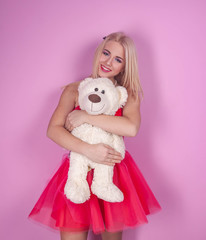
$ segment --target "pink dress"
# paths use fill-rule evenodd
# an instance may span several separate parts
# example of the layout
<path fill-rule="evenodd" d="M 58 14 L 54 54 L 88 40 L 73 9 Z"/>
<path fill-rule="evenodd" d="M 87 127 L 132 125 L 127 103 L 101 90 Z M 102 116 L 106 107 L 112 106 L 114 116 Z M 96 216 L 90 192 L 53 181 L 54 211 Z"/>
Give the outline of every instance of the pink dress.
<path fill-rule="evenodd" d="M 159 204 L 151 190 L 130 154 L 126 151 L 125 157 L 120 164 L 116 164 L 114 168 L 114 174 L 113 181 L 124 194 L 124 198 L 123 202 L 117 203 L 112 203 L 99 199 L 91 191 L 91 196 L 89 200 L 82 204 L 76 204 L 67 199 L 64 193 L 64 188 L 67 178 L 69 166 L 69 160 L 68 153 L 64 155 L 60 167 L 51 179 L 29 215 L 30 218 L 48 226 L 54 229 L 65 231 L 85 231 L 92 229 L 94 233 L 100 233 L 106 230 L 110 232 L 120 231 L 126 228 L 132 227 L 149 222 L 148 221 L 146 215 L 159 211 L 161 208 Z M 93 170 L 90 170 L 87 176 L 88 185 L 91 186 L 93 175 Z M 116 116 L 122 116 L 122 109 L 120 109 L 116 112 Z"/>

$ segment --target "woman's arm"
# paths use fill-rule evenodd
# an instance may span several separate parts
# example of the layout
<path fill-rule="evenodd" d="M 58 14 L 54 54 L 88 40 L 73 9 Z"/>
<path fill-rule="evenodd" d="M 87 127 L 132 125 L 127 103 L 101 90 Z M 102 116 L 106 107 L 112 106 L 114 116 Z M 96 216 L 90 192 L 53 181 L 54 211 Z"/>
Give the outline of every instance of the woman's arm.
<path fill-rule="evenodd" d="M 123 109 L 123 116 L 118 116 L 98 115 L 96 116 L 87 114 L 85 111 L 75 111 L 69 114 L 67 118 L 66 125 L 67 129 L 71 130 L 75 127 L 76 127 L 85 122 L 101 128 L 108 132 L 116 134 L 122 136 L 127 136 L 131 137 L 136 136 L 137 133 L 139 129 L 141 120 L 140 109 L 140 103 L 138 98 L 136 98 L 136 99 L 129 94 L 127 102 Z"/>
<path fill-rule="evenodd" d="M 121 155 L 112 148 L 104 144 L 96 144 L 92 145 L 82 141 L 74 136 L 64 128 L 65 121 L 68 114 L 73 110 L 78 93 L 77 89 L 78 87 L 78 83 L 73 83 L 66 87 L 62 94 L 58 105 L 51 118 L 47 131 L 47 136 L 59 145 L 66 149 L 85 155 L 93 161 L 103 163 L 101 164 L 113 165 L 120 162 L 122 160 Z"/>

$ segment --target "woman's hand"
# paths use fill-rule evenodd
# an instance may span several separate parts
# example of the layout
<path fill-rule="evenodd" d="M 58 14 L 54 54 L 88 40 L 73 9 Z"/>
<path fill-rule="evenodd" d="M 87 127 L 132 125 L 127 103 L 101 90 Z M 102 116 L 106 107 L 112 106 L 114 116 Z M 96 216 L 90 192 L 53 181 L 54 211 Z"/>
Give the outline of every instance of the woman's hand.
<path fill-rule="evenodd" d="M 75 110 L 71 112 L 70 112 L 67 117 L 66 119 L 65 126 L 66 129 L 71 132 L 75 127 L 77 127 L 86 122 L 87 115 L 88 115 L 86 111 L 80 110 Z"/>
<path fill-rule="evenodd" d="M 111 166 L 113 166 L 117 163 L 119 163 L 123 160 L 121 154 L 108 145 L 101 143 L 98 144 L 89 144 L 84 150 L 84 151 L 83 155 L 87 156 L 89 159 L 95 162 Z M 87 115 L 86 111 L 80 110 L 75 110 L 71 112 L 70 112 L 66 118 L 65 127 L 68 131 L 72 131 L 75 127 L 77 127 L 86 122 L 87 122 L 87 118 L 88 114 Z"/>
<path fill-rule="evenodd" d="M 111 147 L 105 144 L 101 143 L 97 144 L 91 144 L 86 150 L 84 155 L 88 157 L 91 160 L 98 163 L 107 165 L 112 166 L 113 166 L 117 163 L 119 163 L 122 161 L 122 157 L 120 153 L 115 150 Z"/>

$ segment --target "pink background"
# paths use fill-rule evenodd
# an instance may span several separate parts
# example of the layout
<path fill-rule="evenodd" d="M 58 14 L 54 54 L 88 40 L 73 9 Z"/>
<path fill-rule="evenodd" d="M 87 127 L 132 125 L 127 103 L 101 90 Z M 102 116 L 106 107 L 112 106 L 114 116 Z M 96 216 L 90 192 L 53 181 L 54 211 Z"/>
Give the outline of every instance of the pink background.
<path fill-rule="evenodd" d="M 61 158 L 65 151 L 46 137 L 46 131 L 49 120 L 57 104 L 61 91 L 61 87 L 71 82 L 82 79 L 90 74 L 94 50 L 104 36 L 111 32 L 123 30 L 133 38 L 137 46 L 140 74 L 145 97 L 141 107 L 142 117 L 141 128 L 137 137 L 126 139 L 127 148 L 135 158 L 137 163 L 160 203 L 163 209 L 160 213 L 149 216 L 149 224 L 125 232 L 124 239 L 159 240 L 195 240 L 201 240 L 206 239 L 205 221 L 206 217 L 206 199 L 205 182 L 206 133 L 205 129 L 206 115 L 205 99 L 206 81 L 205 67 L 206 45 L 206 13 L 206 1 L 160 0 L 155 1 L 149 0 L 140 1 L 130 0 L 106 0 L 102 1 L 92 0 L 67 0 L 62 1 L 42 0 L 29 1 L 25 0 L 0 0 L 0 26 L 1 30 L 0 45 L 0 55 L 1 67 L 0 71 L 1 141 L 1 165 L 0 169 L 1 183 L 0 219 L 1 223 L 0 239 L 27 239 L 32 240 L 59 239 L 59 234 L 42 227 L 28 220 L 27 216 L 50 178 L 56 170 L 61 162 Z M 90 239 L 95 239 L 91 233 Z"/>

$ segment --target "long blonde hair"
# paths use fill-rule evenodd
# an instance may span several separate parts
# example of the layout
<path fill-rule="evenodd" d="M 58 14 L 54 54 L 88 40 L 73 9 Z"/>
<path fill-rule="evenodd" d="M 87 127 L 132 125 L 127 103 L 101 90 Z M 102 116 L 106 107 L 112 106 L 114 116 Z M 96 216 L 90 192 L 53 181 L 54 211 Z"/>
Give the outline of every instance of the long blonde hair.
<path fill-rule="evenodd" d="M 112 33 L 105 37 L 101 44 L 98 46 L 95 52 L 93 64 L 93 68 L 92 75 L 93 79 L 98 77 L 98 65 L 100 57 L 103 51 L 105 46 L 108 41 L 115 41 L 119 43 L 123 46 L 125 53 L 125 68 L 123 72 L 116 76 L 115 77 L 115 78 L 120 85 L 125 87 L 129 91 L 131 92 L 133 96 L 138 96 L 140 100 L 143 98 L 143 91 L 140 83 L 138 71 L 137 58 L 135 45 L 131 38 L 127 36 L 122 32 L 114 32 L 116 33 Z"/>

